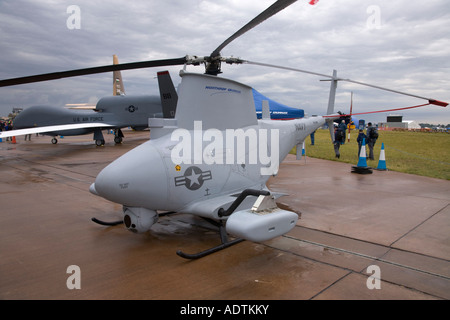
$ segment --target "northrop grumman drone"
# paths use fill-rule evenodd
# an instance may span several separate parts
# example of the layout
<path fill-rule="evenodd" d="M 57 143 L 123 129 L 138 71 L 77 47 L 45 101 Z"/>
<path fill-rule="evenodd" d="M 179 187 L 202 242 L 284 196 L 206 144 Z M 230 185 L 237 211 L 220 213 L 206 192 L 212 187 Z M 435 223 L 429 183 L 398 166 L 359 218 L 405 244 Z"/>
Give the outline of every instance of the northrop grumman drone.
<path fill-rule="evenodd" d="M 250 86 L 218 76 L 221 62 L 232 63 L 251 63 L 240 59 L 221 58 L 220 51 L 230 42 L 295 1 L 279 0 L 230 37 L 207 57 L 191 57 L 141 62 L 69 71 L 0 81 L 0 86 L 48 80 L 116 70 L 173 65 L 206 64 L 206 74 L 188 73 L 182 69 L 175 118 L 149 118 L 148 123 L 151 130 L 152 139 L 126 153 L 103 169 L 89 188 L 92 193 L 123 206 L 123 222 L 128 230 L 138 233 L 149 231 L 157 221 L 160 214 L 168 212 L 187 213 L 202 217 L 218 226 L 221 240 L 221 245 L 193 254 L 187 254 L 181 251 L 177 252 L 181 257 L 195 259 L 228 247 L 244 240 L 262 242 L 289 232 L 296 224 L 298 217 L 296 213 L 279 208 L 275 200 L 282 195 L 271 192 L 266 185 L 268 178 L 277 174 L 281 162 L 293 147 L 301 145 L 308 135 L 326 123 L 330 124 L 343 115 L 334 112 L 334 99 L 338 81 L 348 81 L 402 94 L 409 94 L 351 80 L 338 78 L 335 70 L 331 76 L 297 69 L 285 68 L 291 70 L 324 76 L 330 79 L 330 89 L 327 115 L 275 122 L 269 118 L 267 105 L 264 101 L 262 120 L 258 120 L 255 112 L 253 91 Z M 435 105 L 446 106 L 445 102 L 418 96 L 414 96 Z M 117 222 L 103 222 L 94 218 L 100 224 L 113 225 Z M 228 240 L 228 235 L 233 236 L 233 240 Z"/>
<path fill-rule="evenodd" d="M 52 144 L 58 143 L 57 136 L 72 136 L 93 133 L 93 139 L 97 146 L 102 146 L 105 142 L 102 131 L 105 129 L 114 130 L 114 142 L 117 144 L 121 143 L 124 136 L 120 128 L 130 127 L 136 130 L 142 130 L 148 128 L 148 117 L 174 118 L 177 98 L 177 94 L 170 76 L 166 70 L 157 73 L 160 95 L 126 95 L 120 71 L 113 71 L 113 95 L 101 98 L 93 108 L 81 106 L 68 108 L 44 105 L 32 106 L 19 113 L 14 120 L 14 130 L 4 132 L 0 132 L 0 137 L 8 137 L 28 134 L 39 133 L 53 137 Z M 118 64 L 117 56 L 113 55 L 114 64 Z"/>

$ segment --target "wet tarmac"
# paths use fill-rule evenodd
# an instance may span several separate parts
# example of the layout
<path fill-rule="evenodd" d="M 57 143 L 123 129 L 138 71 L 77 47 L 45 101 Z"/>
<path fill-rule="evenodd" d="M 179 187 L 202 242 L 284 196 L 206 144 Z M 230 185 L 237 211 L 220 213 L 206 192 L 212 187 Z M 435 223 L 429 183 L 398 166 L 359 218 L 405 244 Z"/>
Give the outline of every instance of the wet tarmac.
<path fill-rule="evenodd" d="M 16 144 L 3 141 L 0 145 L 0 299 L 76 299 L 223 300 L 326 300 L 348 299 L 353 300 L 390 299 L 446 300 L 450 298 L 450 181 L 386 171 L 375 171 L 367 176 L 351 173 L 351 164 L 308 158 L 297 161 L 290 155 L 281 165 L 278 176 L 269 179 L 270 190 L 289 194 L 279 199 L 280 206 L 286 206 L 300 215 L 297 226 L 286 235 L 263 243 L 243 242 L 198 260 L 190 261 L 177 256 L 175 251 L 196 252 L 219 244 L 220 240 L 215 230 L 195 216 L 176 214 L 162 217 L 151 232 L 141 235 L 131 233 L 122 226 L 106 227 L 91 222 L 92 216 L 104 220 L 117 220 L 121 218 L 121 206 L 92 195 L 88 189 L 99 171 L 114 159 L 148 139 L 148 132 L 125 131 L 124 144 L 114 145 L 113 136 L 104 134 L 107 142 L 104 147 L 96 147 L 91 136 L 66 137 L 53 146 L 47 136 L 32 137 L 30 142 L 18 136 Z M 69 289 L 72 273 L 68 267 L 78 265 L 80 289 Z"/>

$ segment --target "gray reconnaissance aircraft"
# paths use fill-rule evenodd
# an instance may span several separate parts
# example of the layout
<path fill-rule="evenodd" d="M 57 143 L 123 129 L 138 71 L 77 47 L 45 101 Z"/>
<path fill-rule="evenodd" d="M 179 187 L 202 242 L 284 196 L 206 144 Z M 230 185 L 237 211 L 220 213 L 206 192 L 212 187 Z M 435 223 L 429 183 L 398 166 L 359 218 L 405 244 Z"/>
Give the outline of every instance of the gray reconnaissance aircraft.
<path fill-rule="evenodd" d="M 174 118 L 177 96 L 172 80 L 168 71 L 157 72 L 160 92 L 160 96 L 152 95 L 125 95 L 122 79 L 119 71 L 114 71 L 113 96 L 100 98 L 93 110 L 77 110 L 51 106 L 33 106 L 22 111 L 14 120 L 14 130 L 4 132 L 0 132 L 0 138 L 37 133 L 53 136 L 52 143 L 57 144 L 57 136 L 69 136 L 93 133 L 93 138 L 97 146 L 105 145 L 102 129 L 114 130 L 114 140 L 116 144 L 122 143 L 123 135 L 121 128 L 130 127 L 136 130 L 142 130 L 148 128 L 148 118 Z"/>

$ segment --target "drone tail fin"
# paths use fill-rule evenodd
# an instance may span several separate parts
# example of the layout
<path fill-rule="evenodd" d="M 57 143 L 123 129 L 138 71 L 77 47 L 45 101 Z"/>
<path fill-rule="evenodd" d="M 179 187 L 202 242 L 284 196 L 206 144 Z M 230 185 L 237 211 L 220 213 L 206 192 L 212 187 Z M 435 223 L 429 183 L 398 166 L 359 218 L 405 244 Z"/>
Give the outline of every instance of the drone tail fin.
<path fill-rule="evenodd" d="M 157 73 L 160 94 L 161 102 L 163 113 L 163 118 L 174 118 L 175 116 L 178 99 L 178 95 L 176 91 L 172 80 L 170 75 L 168 71 L 162 71 Z"/>
<path fill-rule="evenodd" d="M 122 79 L 121 71 L 113 71 L 113 94 L 114 96 L 119 95 L 124 95 L 125 93 L 124 85 Z M 119 64 L 117 55 L 113 55 L 113 64 Z"/>
<path fill-rule="evenodd" d="M 187 73 L 182 71 L 180 73 L 182 80 L 178 90 L 179 97 L 180 97 L 176 112 L 177 123 L 179 127 L 189 130 L 195 129 L 194 123 L 201 123 L 203 130 L 212 129 L 224 130 L 229 129 L 237 129 L 258 124 L 256 114 L 252 88 L 248 86 L 229 79 L 208 75 L 204 75 L 192 73 Z"/>

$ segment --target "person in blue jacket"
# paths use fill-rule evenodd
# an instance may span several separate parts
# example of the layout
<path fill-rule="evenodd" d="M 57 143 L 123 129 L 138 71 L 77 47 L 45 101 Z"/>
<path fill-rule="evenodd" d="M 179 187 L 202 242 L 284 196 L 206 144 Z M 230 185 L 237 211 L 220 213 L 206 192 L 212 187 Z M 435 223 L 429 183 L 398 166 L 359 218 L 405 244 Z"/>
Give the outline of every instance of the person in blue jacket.
<path fill-rule="evenodd" d="M 343 121 L 342 119 L 341 123 L 340 123 L 338 128 L 343 131 L 343 138 L 341 140 L 341 144 L 344 144 L 345 143 L 345 139 L 347 126 L 344 119 Z"/>
<path fill-rule="evenodd" d="M 334 139 L 334 146 L 335 154 L 336 158 L 340 159 L 340 152 L 339 150 L 342 143 L 343 132 L 342 131 L 339 127 L 335 126 Z"/>
<path fill-rule="evenodd" d="M 360 155 L 363 139 L 365 139 L 365 143 L 367 143 L 367 137 L 362 129 L 359 129 L 359 133 L 357 138 L 358 148 L 358 158 Z"/>

